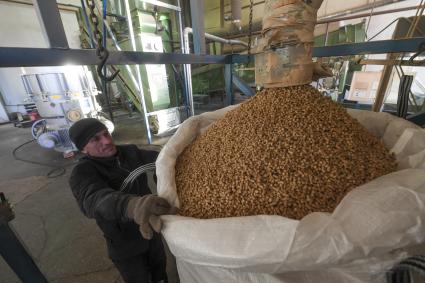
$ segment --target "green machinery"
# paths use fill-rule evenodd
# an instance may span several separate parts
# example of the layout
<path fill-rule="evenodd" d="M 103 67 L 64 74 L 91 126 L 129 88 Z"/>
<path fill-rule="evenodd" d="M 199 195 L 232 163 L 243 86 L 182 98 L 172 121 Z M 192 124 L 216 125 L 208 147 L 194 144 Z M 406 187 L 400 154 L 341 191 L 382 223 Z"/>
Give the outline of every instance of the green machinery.
<path fill-rule="evenodd" d="M 351 24 L 343 26 L 338 29 L 334 31 L 319 35 L 314 38 L 314 46 L 316 47 L 329 46 L 347 43 L 355 43 L 364 42 L 366 38 L 365 33 L 365 21 L 361 21 L 360 23 L 356 24 Z M 346 58 L 341 59 L 347 63 L 342 62 L 337 58 L 331 58 L 329 61 L 330 64 L 336 72 L 338 83 L 337 81 L 338 93 L 343 93 L 346 87 L 351 84 L 352 79 L 354 71 L 360 71 L 363 66 L 358 64 L 353 61 Z"/>
<path fill-rule="evenodd" d="M 181 110 L 179 106 L 183 104 L 182 94 L 178 70 L 173 65 L 157 64 L 147 64 L 145 65 L 126 65 L 112 66 L 111 70 L 120 69 L 118 77 L 115 81 L 117 89 L 115 89 L 124 99 L 128 98 L 137 109 L 141 113 L 148 117 L 150 131 L 154 134 L 160 134 L 176 127 L 181 122 L 180 115 Z M 107 21 L 108 25 L 107 32 L 108 36 L 107 45 L 108 50 L 134 51 L 168 53 L 174 53 L 174 44 L 179 42 L 172 39 L 178 37 L 178 33 L 173 34 L 172 26 L 176 26 L 173 13 L 160 11 L 153 5 L 138 1 L 109 0 L 107 7 Z M 130 11 L 131 19 L 127 16 L 126 9 Z M 141 84 L 141 91 L 138 90 Z"/>
<path fill-rule="evenodd" d="M 138 67 L 141 74 L 143 89 L 147 111 L 152 112 L 178 106 L 178 93 L 176 84 L 175 73 L 171 65 L 147 65 L 131 66 L 134 75 Z M 132 7 L 131 14 L 132 15 L 136 46 L 136 51 L 151 52 L 168 52 L 172 53 L 173 49 L 172 45 L 171 22 L 168 14 L 160 14 L 156 16 L 153 12 L 142 10 L 137 7 Z M 127 23 L 122 24 L 122 20 L 111 23 L 111 28 L 116 31 L 116 34 L 127 34 Z M 131 51 L 132 49 L 130 38 L 129 37 L 118 38 L 118 44 L 123 51 Z M 124 66 L 119 66 L 126 82 L 130 84 L 133 93 L 137 93 L 137 86 L 133 84 L 129 73 Z M 133 101 L 136 107 L 140 107 L 138 101 Z M 122 91 L 124 92 L 127 90 L 121 85 Z"/>
<path fill-rule="evenodd" d="M 197 96 L 201 97 L 213 91 L 219 90 L 224 90 L 224 70 L 222 65 L 208 65 L 197 68 L 194 68 L 192 72 L 194 99 L 196 102 Z M 317 47 L 325 46 L 329 46 L 346 43 L 356 43 L 365 41 L 365 22 L 363 21 L 357 24 L 351 24 L 341 27 L 335 31 L 329 32 L 326 40 L 326 34 L 316 36 L 314 40 L 314 46 Z M 343 93 L 345 87 L 351 83 L 352 78 L 354 71 L 358 71 L 362 69 L 362 65 L 357 64 L 353 61 L 345 58 L 331 58 L 328 63 L 335 69 L 339 69 L 337 82 L 338 92 Z M 249 84 L 254 85 L 255 83 L 253 63 L 244 63 L 240 64 L 235 64 L 234 74 L 235 74 Z M 211 77 L 217 78 L 212 80 Z"/>

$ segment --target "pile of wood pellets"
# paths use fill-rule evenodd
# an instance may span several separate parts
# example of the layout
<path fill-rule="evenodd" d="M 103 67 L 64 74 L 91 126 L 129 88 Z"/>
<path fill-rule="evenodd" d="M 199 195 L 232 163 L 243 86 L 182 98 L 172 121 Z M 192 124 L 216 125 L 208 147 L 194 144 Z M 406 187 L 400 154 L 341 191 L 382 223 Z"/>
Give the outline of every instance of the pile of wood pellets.
<path fill-rule="evenodd" d="M 396 170 L 396 161 L 380 140 L 371 134 L 360 124 L 348 115 L 345 109 L 320 93 L 309 85 L 265 89 L 211 125 L 205 133 L 197 137 L 183 152 L 178 158 L 176 166 L 176 182 L 179 199 L 181 204 L 180 211 L 181 215 L 204 219 L 256 215 L 279 215 L 294 219 L 300 219 L 312 212 L 332 212 L 345 195 L 354 188 Z"/>

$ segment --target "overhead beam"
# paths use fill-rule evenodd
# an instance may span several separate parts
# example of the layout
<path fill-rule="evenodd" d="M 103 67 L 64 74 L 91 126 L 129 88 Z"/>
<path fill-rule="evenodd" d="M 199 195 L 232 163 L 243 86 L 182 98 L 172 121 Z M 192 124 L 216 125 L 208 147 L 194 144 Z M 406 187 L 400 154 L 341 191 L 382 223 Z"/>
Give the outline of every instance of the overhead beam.
<path fill-rule="evenodd" d="M 313 57 L 326 57 L 345 56 L 352 55 L 375 54 L 400 53 L 409 52 L 415 52 L 419 50 L 419 45 L 423 42 L 425 42 L 425 37 L 418 37 L 420 38 L 402 39 L 390 40 L 374 41 L 350 44 L 343 44 L 331 46 L 321 47 L 317 47 L 313 49 Z"/>
<path fill-rule="evenodd" d="M 99 63 L 99 60 L 94 49 L 80 49 L 34 48 L 0 47 L 0 67 L 20 67 L 43 66 L 58 66 L 71 64 L 76 65 L 95 65 Z M 159 53 L 150 53 L 127 51 L 111 51 L 110 56 L 107 61 L 107 65 L 144 64 L 200 64 L 198 63 L 213 64 L 241 63 L 250 61 L 248 56 L 239 54 L 231 55 L 205 55 L 183 54 Z M 419 50 L 419 45 L 425 41 L 424 37 L 419 38 L 392 40 L 377 41 L 351 44 L 344 44 L 327 47 L 317 47 L 313 49 L 313 57 L 322 57 L 345 56 L 363 54 L 379 54 L 392 53 L 415 52 Z"/>
<path fill-rule="evenodd" d="M 65 50 L 61 49 L 33 48 L 0 47 L 0 67 L 22 67 L 45 66 L 80 65 L 96 65 L 100 62 L 94 49 L 69 49 Z M 186 64 L 209 63 L 225 64 L 231 62 L 231 55 L 203 55 L 185 54 L 163 53 L 125 51 L 124 51 L 111 51 L 107 63 L 109 65 L 144 64 Z"/>
<path fill-rule="evenodd" d="M 422 59 L 421 61 L 417 60 L 412 61 L 412 62 L 408 60 L 397 60 L 379 59 L 363 59 L 358 63 L 361 65 L 392 65 L 411 66 L 422 66 L 423 64 Z"/>

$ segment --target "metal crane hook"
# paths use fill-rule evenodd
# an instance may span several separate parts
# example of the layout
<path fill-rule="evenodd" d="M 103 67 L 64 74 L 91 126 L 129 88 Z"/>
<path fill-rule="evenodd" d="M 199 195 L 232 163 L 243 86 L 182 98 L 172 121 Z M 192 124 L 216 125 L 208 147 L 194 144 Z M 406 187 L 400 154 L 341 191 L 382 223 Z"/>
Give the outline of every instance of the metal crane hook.
<path fill-rule="evenodd" d="M 97 72 L 100 77 L 106 81 L 110 82 L 111 81 L 117 76 L 120 70 L 115 71 L 111 76 L 107 76 L 106 73 L 106 67 L 104 73 L 103 70 L 106 64 L 106 62 L 109 56 L 109 53 L 107 49 L 106 48 L 102 48 L 98 50 L 97 54 L 101 61 L 97 67 Z"/>

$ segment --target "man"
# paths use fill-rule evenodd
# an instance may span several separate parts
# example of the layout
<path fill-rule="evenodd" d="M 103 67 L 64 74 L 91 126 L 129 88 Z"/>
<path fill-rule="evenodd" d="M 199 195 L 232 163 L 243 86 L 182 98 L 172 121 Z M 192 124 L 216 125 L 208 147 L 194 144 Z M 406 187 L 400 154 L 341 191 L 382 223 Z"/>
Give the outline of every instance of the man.
<path fill-rule="evenodd" d="M 134 145 L 115 145 L 105 125 L 93 118 L 85 118 L 73 124 L 69 131 L 70 137 L 77 148 L 86 155 L 78 163 L 73 170 L 70 179 L 70 186 L 82 212 L 89 218 L 94 218 L 103 232 L 107 242 L 109 256 L 121 274 L 125 282 L 139 282 L 148 283 L 167 282 L 166 269 L 165 271 L 166 258 L 160 235 L 161 223 L 159 216 L 172 213 L 173 209 L 165 199 L 152 195 L 147 183 L 147 178 L 144 173 L 122 191 L 120 187 L 128 175 L 135 169 L 145 164 L 155 162 L 158 152 L 141 150 Z"/>

